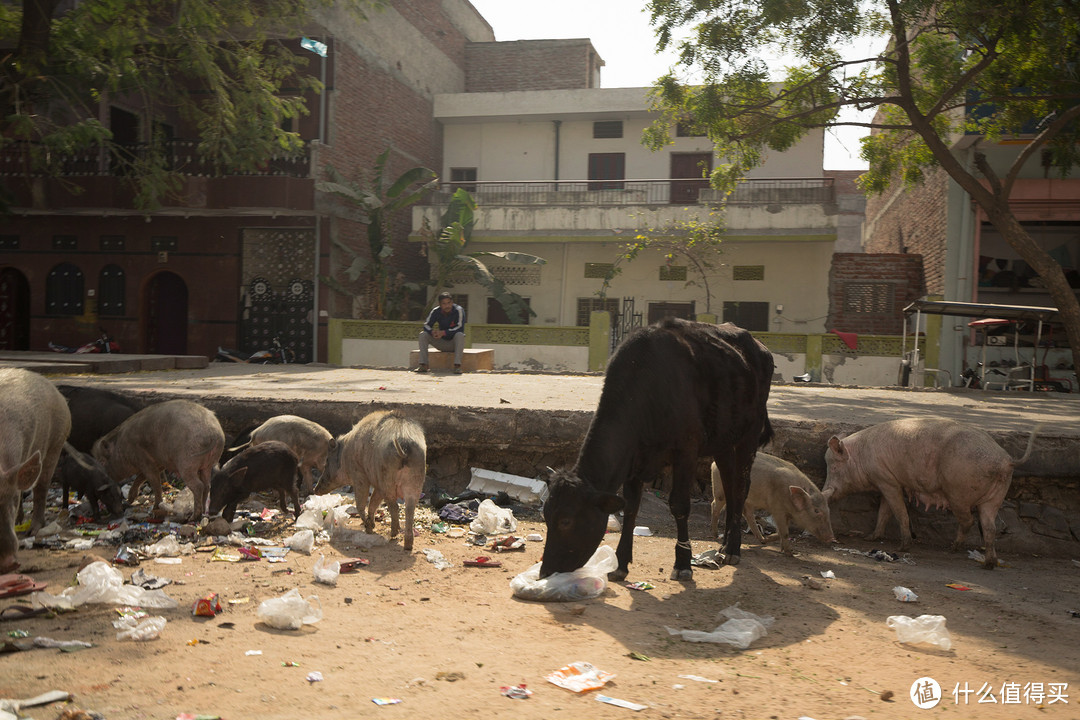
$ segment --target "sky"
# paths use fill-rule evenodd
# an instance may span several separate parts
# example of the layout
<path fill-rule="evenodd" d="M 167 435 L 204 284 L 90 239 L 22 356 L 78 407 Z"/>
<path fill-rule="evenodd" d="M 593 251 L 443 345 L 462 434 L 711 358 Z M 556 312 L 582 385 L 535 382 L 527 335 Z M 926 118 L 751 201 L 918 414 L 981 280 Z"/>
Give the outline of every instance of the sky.
<path fill-rule="evenodd" d="M 472 4 L 492 27 L 496 40 L 589 38 L 606 65 L 601 69 L 601 86 L 606 88 L 625 87 L 648 87 L 668 70 L 675 60 L 675 53 L 669 51 L 662 55 L 657 54 L 654 34 L 645 8 L 645 0 L 545 0 L 541 2 L 529 2 L 525 0 L 471 0 Z M 824 152 L 825 170 L 866 170 L 866 163 L 858 157 L 858 139 L 868 131 L 859 129 L 840 129 L 826 132 Z"/>

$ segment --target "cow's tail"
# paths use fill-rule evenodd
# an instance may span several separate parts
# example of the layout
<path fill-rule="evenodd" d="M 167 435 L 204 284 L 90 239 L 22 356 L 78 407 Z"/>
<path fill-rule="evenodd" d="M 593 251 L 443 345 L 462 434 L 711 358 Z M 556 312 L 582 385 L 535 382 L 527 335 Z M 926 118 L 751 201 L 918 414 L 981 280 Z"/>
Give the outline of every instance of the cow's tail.
<path fill-rule="evenodd" d="M 1012 460 L 1014 468 L 1024 464 L 1031 456 L 1037 434 L 1041 428 L 1046 424 L 1044 423 L 1037 423 L 1033 428 L 1029 437 L 1026 449 L 1024 453 L 1020 458 Z"/>
<path fill-rule="evenodd" d="M 774 431 L 770 420 L 766 414 L 763 424 L 761 434 L 759 440 L 759 447 L 764 447 L 774 438 Z"/>

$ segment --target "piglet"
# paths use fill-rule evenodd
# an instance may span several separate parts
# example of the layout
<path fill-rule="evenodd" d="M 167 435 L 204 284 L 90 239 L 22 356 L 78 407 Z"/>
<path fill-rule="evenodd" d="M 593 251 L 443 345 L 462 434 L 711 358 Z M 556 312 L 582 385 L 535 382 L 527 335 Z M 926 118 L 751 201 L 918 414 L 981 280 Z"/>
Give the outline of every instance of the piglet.
<path fill-rule="evenodd" d="M 349 484 L 353 486 L 357 508 L 361 508 L 371 492 L 364 520 L 366 533 L 374 532 L 374 513 L 383 500 L 388 504 L 391 520 L 391 538 L 400 531 L 397 498 L 405 499 L 405 527 L 403 547 L 406 552 L 412 551 L 414 512 L 425 480 L 426 468 L 426 440 L 423 428 L 417 423 L 393 411 L 376 411 L 361 419 L 350 432 L 338 438 L 328 460 L 327 469 L 329 480 L 327 491 Z"/>
<path fill-rule="evenodd" d="M 775 522 L 781 542 L 781 551 L 791 553 L 788 530 L 790 522 L 810 532 L 819 540 L 825 543 L 835 542 L 827 499 L 819 489 L 793 464 L 777 457 L 759 452 L 756 456 L 751 471 L 750 487 L 744 507 L 744 516 L 752 532 L 759 542 L 765 545 L 766 539 L 755 521 L 754 512 L 760 508 L 769 512 Z M 714 462 L 711 469 L 713 491 L 711 533 L 716 536 L 720 517 L 726 504 L 721 478 Z"/>
<path fill-rule="evenodd" d="M 64 451 L 59 460 L 54 476 L 59 479 L 62 489 L 64 509 L 68 508 L 69 492 L 73 488 L 78 495 L 86 498 L 95 519 L 99 519 L 100 515 L 99 503 L 103 504 L 112 516 L 123 515 L 124 505 L 120 486 L 107 472 L 100 462 L 89 455 L 81 452 L 69 444 L 65 444 Z"/>
<path fill-rule="evenodd" d="M 211 480 L 209 512 L 212 517 L 220 512 L 226 521 L 232 522 L 237 505 L 254 492 L 274 491 L 278 493 L 281 510 L 288 513 L 287 496 L 292 499 L 295 517 L 299 517 L 301 510 L 298 492 L 300 478 L 299 459 L 289 446 L 279 441 L 267 441 L 256 445 L 250 446 L 232 458 L 223 466 L 215 469 Z"/>

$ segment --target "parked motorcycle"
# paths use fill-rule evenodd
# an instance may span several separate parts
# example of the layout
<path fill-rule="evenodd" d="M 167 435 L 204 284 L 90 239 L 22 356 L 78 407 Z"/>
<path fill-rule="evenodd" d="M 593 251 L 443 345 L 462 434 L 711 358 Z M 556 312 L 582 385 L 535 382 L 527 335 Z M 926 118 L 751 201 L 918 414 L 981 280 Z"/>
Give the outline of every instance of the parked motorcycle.
<path fill-rule="evenodd" d="M 51 342 L 48 343 L 48 347 L 54 352 L 63 353 L 85 354 L 88 353 L 117 353 L 121 352 L 119 343 L 112 339 L 103 328 L 99 328 L 102 336 L 81 346 L 76 347 L 63 345 Z"/>
<path fill-rule="evenodd" d="M 255 364 L 288 364 L 296 361 L 294 351 L 281 345 L 279 340 L 276 336 L 272 342 L 272 348 L 258 351 L 250 355 L 240 351 L 219 347 L 213 361 L 218 362 L 229 362 Z"/>

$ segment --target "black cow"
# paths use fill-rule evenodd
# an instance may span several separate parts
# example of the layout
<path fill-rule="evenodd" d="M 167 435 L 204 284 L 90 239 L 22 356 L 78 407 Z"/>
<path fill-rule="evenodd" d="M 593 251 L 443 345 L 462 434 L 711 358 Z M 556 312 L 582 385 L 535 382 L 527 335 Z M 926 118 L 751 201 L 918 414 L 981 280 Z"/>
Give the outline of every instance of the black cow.
<path fill-rule="evenodd" d="M 58 390 L 66 398 L 72 418 L 71 432 L 68 439 L 69 444 L 84 453 L 91 453 L 95 441 L 107 434 L 131 416 L 143 408 L 146 404 L 112 391 L 91 387 L 59 385 Z"/>
<path fill-rule="evenodd" d="M 600 401 L 573 470 L 555 475 L 544 510 L 548 534 L 540 575 L 571 571 L 584 565 L 603 539 L 609 514 L 624 508 L 624 526 L 616 553 L 620 566 L 609 575 L 614 580 L 625 579 L 632 556 L 633 533 L 644 481 L 655 479 L 664 466 L 673 466 L 669 506 L 678 528 L 673 579 L 692 580 L 688 519 L 691 493 L 699 457 L 712 457 L 720 471 L 727 503 L 727 522 L 722 548 L 726 565 L 739 563 L 742 513 L 755 452 L 773 437 L 766 407 L 774 365 L 770 352 L 747 332 L 731 324 L 717 325 L 670 319 L 631 334 L 610 359 Z"/>

